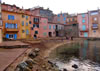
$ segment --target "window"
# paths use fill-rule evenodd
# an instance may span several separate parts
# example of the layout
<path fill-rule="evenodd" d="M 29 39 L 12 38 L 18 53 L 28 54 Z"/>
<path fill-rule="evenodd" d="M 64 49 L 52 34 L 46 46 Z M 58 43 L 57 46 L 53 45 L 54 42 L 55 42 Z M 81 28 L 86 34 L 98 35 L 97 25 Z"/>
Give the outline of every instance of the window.
<path fill-rule="evenodd" d="M 53 29 L 55 29 L 55 25 L 53 25 Z"/>
<path fill-rule="evenodd" d="M 37 24 L 37 28 L 39 28 L 39 24 Z"/>
<path fill-rule="evenodd" d="M 66 24 L 66 22 L 63 23 Z"/>
<path fill-rule="evenodd" d="M 27 28 L 26 33 L 27 36 L 29 34 L 29 30 Z"/>
<path fill-rule="evenodd" d="M 35 31 L 35 34 L 38 34 L 38 31 Z"/>
<path fill-rule="evenodd" d="M 22 15 L 22 18 L 26 17 L 24 16 L 26 15 Z"/>
<path fill-rule="evenodd" d="M 95 16 L 94 21 L 97 21 L 97 18 Z"/>
<path fill-rule="evenodd" d="M 46 26 L 43 27 L 45 31 L 47 28 Z"/>
<path fill-rule="evenodd" d="M 31 27 L 31 30 L 33 30 L 33 27 Z"/>
<path fill-rule="evenodd" d="M 24 21 L 22 21 L 22 26 L 24 26 Z"/>
<path fill-rule="evenodd" d="M 63 17 L 66 15 L 62 14 Z"/>
<path fill-rule="evenodd" d="M 96 33 L 96 30 L 93 30 L 94 33 Z"/>
<path fill-rule="evenodd" d="M 35 24 L 33 24 L 33 29 L 35 26 Z"/>
<path fill-rule="evenodd" d="M 57 19 L 57 21 L 60 21 L 60 19 Z"/>
<path fill-rule="evenodd" d="M 85 16 L 85 14 L 82 14 L 82 18 L 86 17 Z"/>
<path fill-rule="evenodd" d="M 22 30 L 22 33 L 26 32 L 24 31 L 26 30 Z"/>
<path fill-rule="evenodd" d="M 28 18 L 28 16 L 26 16 L 26 21 Z"/>
<path fill-rule="evenodd" d="M 42 34 L 45 36 L 48 34 L 45 32 Z"/>
<path fill-rule="evenodd" d="M 28 26 L 28 23 L 26 21 L 26 26 Z"/>
<path fill-rule="evenodd" d="M 98 28 L 98 24 L 93 24 L 93 28 Z"/>
<path fill-rule="evenodd" d="M 47 21 L 45 20 L 42 22 L 47 23 Z"/>
<path fill-rule="evenodd" d="M 29 24 L 31 24 L 31 21 L 29 21 Z"/>
<path fill-rule="evenodd" d="M 83 32 L 84 31 L 86 30 L 86 26 L 84 24 L 82 27 Z"/>
<path fill-rule="evenodd" d="M 74 18 L 72 18 L 72 21 L 74 21 Z"/>
<path fill-rule="evenodd" d="M 5 28 L 16 29 L 17 29 L 18 25 L 17 27 L 17 24 L 15 24 L 5 23 Z"/>
<path fill-rule="evenodd" d="M 96 12 L 91 12 L 91 15 L 97 15 L 98 14 L 97 10 Z"/>
<path fill-rule="evenodd" d="M 60 17 L 60 14 L 56 15 L 59 17 Z"/>
<path fill-rule="evenodd" d="M 70 19 L 68 19 L 68 22 L 70 22 Z"/>
<path fill-rule="evenodd" d="M 8 20 L 14 20 L 16 18 L 12 15 L 8 15 Z"/>
<path fill-rule="evenodd" d="M 85 23 L 85 20 L 83 18 L 82 23 Z"/>
<path fill-rule="evenodd" d="M 66 21 L 66 17 L 64 17 L 64 21 Z"/>
<path fill-rule="evenodd" d="M 49 25 L 49 29 L 51 29 L 51 25 Z"/>
<path fill-rule="evenodd" d="M 34 18 L 34 22 L 37 23 L 39 23 L 39 18 Z"/>

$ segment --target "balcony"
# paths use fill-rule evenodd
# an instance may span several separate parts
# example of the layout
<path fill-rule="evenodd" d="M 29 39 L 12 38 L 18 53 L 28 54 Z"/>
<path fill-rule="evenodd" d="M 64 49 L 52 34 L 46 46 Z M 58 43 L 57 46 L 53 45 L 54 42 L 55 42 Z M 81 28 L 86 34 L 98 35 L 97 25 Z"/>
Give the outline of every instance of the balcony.
<path fill-rule="evenodd" d="M 14 28 L 5 28 L 5 31 L 8 32 L 18 32 L 18 29 Z"/>
<path fill-rule="evenodd" d="M 93 29 L 91 30 L 98 30 L 98 27 L 93 27 L 94 26 L 90 27 Z"/>
<path fill-rule="evenodd" d="M 88 32 L 89 30 L 88 29 L 84 30 L 81 29 L 80 32 Z"/>
<path fill-rule="evenodd" d="M 20 22 L 17 20 L 3 20 L 4 23 L 13 23 L 14 24 Z"/>

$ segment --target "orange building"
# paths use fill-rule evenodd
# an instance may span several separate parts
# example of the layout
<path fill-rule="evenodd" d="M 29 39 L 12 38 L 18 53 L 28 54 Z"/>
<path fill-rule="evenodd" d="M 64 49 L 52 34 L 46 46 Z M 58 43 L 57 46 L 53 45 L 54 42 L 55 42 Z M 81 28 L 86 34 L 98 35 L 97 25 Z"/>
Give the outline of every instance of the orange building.
<path fill-rule="evenodd" d="M 1 0 L 0 1 L 0 44 L 2 41 L 2 18 L 1 15 L 2 17 L 1 12 Z"/>
<path fill-rule="evenodd" d="M 19 39 L 23 39 L 31 37 L 29 36 L 30 32 L 29 17 L 30 16 L 26 14 L 25 10 L 21 9 L 18 7 L 14 5 L 11 5 L 3 3 L 2 6 L 2 13 L 3 27 L 3 38 L 12 39 L 16 39 L 14 40 Z"/>

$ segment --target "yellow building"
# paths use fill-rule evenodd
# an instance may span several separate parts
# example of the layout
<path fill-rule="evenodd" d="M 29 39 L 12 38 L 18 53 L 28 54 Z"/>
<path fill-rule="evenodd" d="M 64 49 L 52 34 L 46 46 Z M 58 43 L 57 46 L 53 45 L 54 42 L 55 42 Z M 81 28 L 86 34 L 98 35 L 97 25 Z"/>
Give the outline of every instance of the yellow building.
<path fill-rule="evenodd" d="M 2 22 L 1 11 L 1 0 L 0 1 L 0 44 L 2 41 Z"/>
<path fill-rule="evenodd" d="M 14 5 L 4 4 L 2 4 L 2 13 L 3 27 L 3 38 L 12 39 L 16 40 L 17 39 L 23 39 L 30 38 L 30 30 L 29 17 L 26 13 L 25 10 L 21 9 L 18 7 Z"/>

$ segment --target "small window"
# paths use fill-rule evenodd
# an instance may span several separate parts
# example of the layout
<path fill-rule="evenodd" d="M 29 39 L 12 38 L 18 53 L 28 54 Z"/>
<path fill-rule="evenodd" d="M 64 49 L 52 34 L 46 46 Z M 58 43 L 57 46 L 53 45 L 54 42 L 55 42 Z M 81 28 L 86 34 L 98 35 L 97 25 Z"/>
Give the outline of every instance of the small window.
<path fill-rule="evenodd" d="M 38 31 L 35 31 L 35 34 L 38 34 Z"/>
<path fill-rule="evenodd" d="M 33 30 L 33 27 L 31 27 L 31 30 Z"/>
<path fill-rule="evenodd" d="M 46 26 L 43 27 L 45 31 L 47 28 Z"/>
<path fill-rule="evenodd" d="M 55 25 L 53 25 L 53 29 L 55 29 Z"/>
<path fill-rule="evenodd" d="M 29 21 L 29 24 L 31 24 L 31 21 Z"/>
<path fill-rule="evenodd" d="M 28 16 L 26 16 L 26 21 L 28 18 Z"/>
<path fill-rule="evenodd" d="M 45 32 L 42 34 L 45 36 L 48 34 Z"/>
<path fill-rule="evenodd" d="M 85 20 L 83 18 L 82 23 L 85 23 Z"/>
<path fill-rule="evenodd" d="M 26 33 L 27 36 L 29 34 L 29 30 L 27 28 Z"/>
<path fill-rule="evenodd" d="M 35 26 L 35 24 L 33 24 L 33 29 Z"/>
<path fill-rule="evenodd" d="M 51 25 L 49 25 L 49 29 L 51 29 Z"/>
<path fill-rule="evenodd" d="M 26 32 L 24 31 L 26 30 L 22 30 L 22 33 Z"/>
<path fill-rule="evenodd" d="M 22 18 L 26 17 L 24 16 L 26 15 L 22 15 Z"/>
<path fill-rule="evenodd" d="M 60 14 L 56 15 L 59 17 L 60 17 Z"/>
<path fill-rule="evenodd" d="M 39 28 L 39 24 L 37 24 L 37 28 Z"/>
<path fill-rule="evenodd" d="M 22 21 L 22 26 L 24 26 L 24 21 Z"/>
<path fill-rule="evenodd" d="M 93 30 L 94 33 L 96 33 L 96 30 Z"/>
<path fill-rule="evenodd" d="M 28 26 L 28 23 L 26 21 L 26 26 Z"/>
<path fill-rule="evenodd" d="M 82 14 L 82 18 L 86 17 L 85 16 L 85 14 Z"/>
<path fill-rule="evenodd" d="M 97 18 L 95 16 L 94 21 L 97 21 Z"/>

